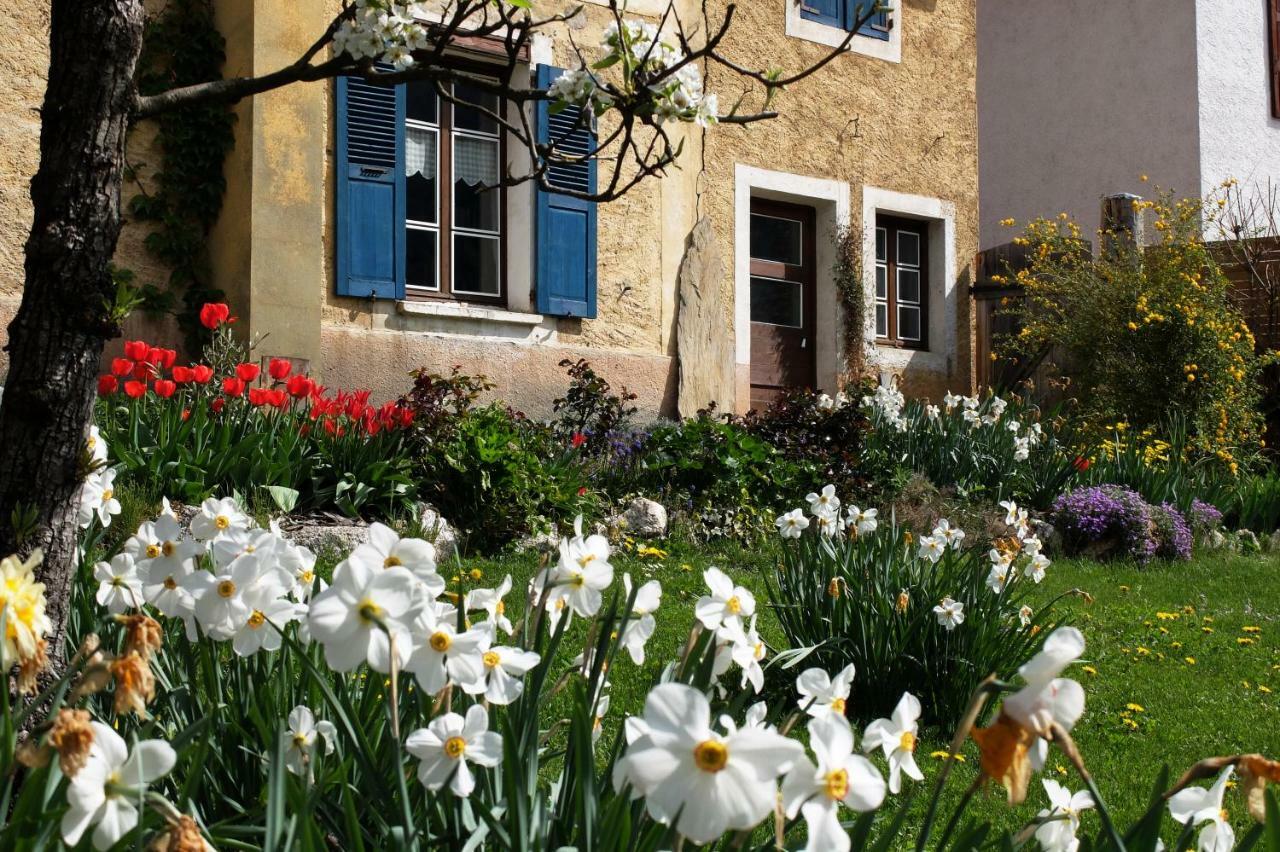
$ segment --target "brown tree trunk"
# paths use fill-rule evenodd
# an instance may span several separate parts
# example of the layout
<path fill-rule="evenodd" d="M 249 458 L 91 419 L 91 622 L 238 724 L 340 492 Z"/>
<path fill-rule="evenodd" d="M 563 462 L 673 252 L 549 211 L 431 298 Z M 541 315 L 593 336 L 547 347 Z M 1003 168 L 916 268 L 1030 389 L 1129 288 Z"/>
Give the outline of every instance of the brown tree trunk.
<path fill-rule="evenodd" d="M 83 477 L 82 454 L 104 342 L 119 332 L 109 311 L 115 291 L 109 272 L 121 225 L 120 198 L 125 141 L 134 94 L 133 76 L 142 41 L 144 18 L 141 0 L 51 0 L 49 80 L 41 116 L 40 167 L 30 186 L 35 217 L 25 249 L 25 284 L 20 308 L 9 329 L 10 368 L 0 406 L 0 555 L 42 547 L 46 556 L 38 577 L 45 583 L 54 634 L 49 637 L 54 660 L 60 659 L 76 551 L 76 500 Z M 33 512 L 36 527 L 20 541 L 14 521 Z"/>

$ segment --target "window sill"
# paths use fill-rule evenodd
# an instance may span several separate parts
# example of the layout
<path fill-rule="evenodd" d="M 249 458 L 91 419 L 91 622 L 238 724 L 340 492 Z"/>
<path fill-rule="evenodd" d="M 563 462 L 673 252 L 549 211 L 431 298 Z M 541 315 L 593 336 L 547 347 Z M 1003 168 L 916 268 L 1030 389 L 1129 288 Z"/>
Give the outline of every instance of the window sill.
<path fill-rule="evenodd" d="M 474 305 L 419 301 L 397 301 L 396 308 L 398 313 L 409 316 L 466 319 L 520 326 L 538 326 L 546 319 L 543 314 L 520 312 Z"/>

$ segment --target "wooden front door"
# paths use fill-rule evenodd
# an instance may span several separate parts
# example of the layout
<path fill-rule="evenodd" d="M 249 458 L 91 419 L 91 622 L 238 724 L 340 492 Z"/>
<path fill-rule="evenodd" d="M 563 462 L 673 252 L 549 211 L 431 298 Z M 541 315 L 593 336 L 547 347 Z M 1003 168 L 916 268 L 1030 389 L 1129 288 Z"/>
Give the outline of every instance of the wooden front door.
<path fill-rule="evenodd" d="M 751 368 L 751 407 L 762 410 L 789 388 L 816 388 L 815 334 L 816 310 L 814 208 L 760 199 L 753 199 L 751 210 L 750 253 Z"/>

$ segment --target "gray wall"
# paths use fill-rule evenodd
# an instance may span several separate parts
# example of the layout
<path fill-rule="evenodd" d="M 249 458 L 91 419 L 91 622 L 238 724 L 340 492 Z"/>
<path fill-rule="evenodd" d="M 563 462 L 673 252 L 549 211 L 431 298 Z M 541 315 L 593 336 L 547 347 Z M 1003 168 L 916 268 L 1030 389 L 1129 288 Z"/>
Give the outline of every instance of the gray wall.
<path fill-rule="evenodd" d="M 1089 235 L 1097 227 L 1100 196 L 1125 191 L 1150 197 L 1154 184 L 1191 196 L 1200 192 L 1195 0 L 978 0 L 978 59 L 980 246 L 1003 244 L 1014 235 L 997 223 L 1012 216 L 1021 224 L 1031 218 L 1068 212 Z M 1214 5 L 1250 4 L 1262 10 L 1263 0 L 1214 0 Z"/>

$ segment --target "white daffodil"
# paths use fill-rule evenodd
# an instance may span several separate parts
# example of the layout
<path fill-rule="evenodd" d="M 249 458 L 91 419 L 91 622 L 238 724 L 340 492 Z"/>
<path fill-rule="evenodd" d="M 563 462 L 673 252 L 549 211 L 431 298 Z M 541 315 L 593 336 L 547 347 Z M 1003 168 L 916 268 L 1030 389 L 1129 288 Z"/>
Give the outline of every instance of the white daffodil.
<path fill-rule="evenodd" d="M 1036 553 L 1031 558 L 1027 566 L 1026 571 L 1027 576 L 1036 583 L 1040 583 L 1045 577 L 1046 569 L 1050 564 L 1050 560 L 1041 553 Z"/>
<path fill-rule="evenodd" d="M 486 674 L 481 655 L 489 649 L 491 641 L 488 631 L 480 629 L 457 632 L 451 622 L 437 617 L 434 608 L 428 607 L 422 610 L 412 627 L 414 648 L 404 669 L 415 676 L 420 687 L 430 694 L 437 693 L 451 682 L 463 685 L 483 683 Z"/>
<path fill-rule="evenodd" d="M 155 583 L 162 583 L 167 578 L 173 578 L 175 587 L 179 579 L 190 573 L 193 568 L 192 561 L 200 552 L 200 547 L 185 534 L 182 528 L 174 517 L 162 514 L 153 521 L 148 521 L 141 524 L 137 532 L 124 543 L 121 551 L 132 556 L 142 577 L 155 578 Z M 156 604 L 164 615 L 174 615 L 162 607 Z M 147 602 L 155 603 L 148 593 Z"/>
<path fill-rule="evenodd" d="M 555 569 L 549 572 L 549 579 L 538 583 L 540 589 L 551 583 L 551 600 L 562 599 L 573 612 L 584 617 L 593 617 L 598 611 L 603 600 L 603 592 L 613 581 L 613 568 L 609 561 L 611 552 L 606 537 L 596 534 L 586 537 L 582 536 L 582 517 L 578 516 L 575 522 L 575 535 L 572 539 L 562 538 L 560 544 L 560 557 Z"/>
<path fill-rule="evenodd" d="M 252 525 L 249 517 L 242 511 L 233 498 L 210 498 L 205 500 L 191 522 L 191 530 L 196 539 L 202 541 L 209 541 L 224 533 L 234 530 L 246 531 Z"/>
<path fill-rule="evenodd" d="M 835 400 L 824 392 L 818 396 L 815 405 L 819 410 L 828 411 L 834 410 L 835 406 Z"/>
<path fill-rule="evenodd" d="M 944 394 L 943 400 L 943 404 L 947 411 L 948 412 L 952 411 L 955 407 L 961 403 L 963 397 L 956 395 L 949 391 Z"/>
<path fill-rule="evenodd" d="M 328 755 L 334 752 L 337 730 L 331 722 L 323 720 L 317 721 L 312 711 L 306 706 L 298 705 L 290 713 L 287 720 L 288 729 L 281 734 L 287 769 L 299 776 L 310 777 L 312 757 L 319 744 L 319 740 L 323 738 L 324 754 Z"/>
<path fill-rule="evenodd" d="M 101 465 L 105 465 L 108 459 L 108 448 L 106 442 L 102 438 L 99 429 L 96 425 L 91 424 L 89 427 L 85 445 L 92 461 Z"/>
<path fill-rule="evenodd" d="M 1001 561 L 993 564 L 986 580 L 986 584 L 994 593 L 999 594 L 1003 591 L 1013 576 L 1013 570 L 1010 563 Z"/>
<path fill-rule="evenodd" d="M 827 516 L 837 513 L 841 504 L 834 485 L 828 484 L 818 493 L 809 493 L 805 498 L 808 503 L 811 514 L 818 516 Z"/>
<path fill-rule="evenodd" d="M 215 574 L 207 571 L 197 571 L 187 577 L 185 582 L 195 598 L 195 616 L 205 633 L 218 641 L 229 639 L 241 629 L 254 611 L 284 593 L 284 585 L 276 570 L 262 571 L 262 565 L 253 554 L 243 554 Z"/>
<path fill-rule="evenodd" d="M 283 641 L 281 631 L 288 624 L 305 616 L 306 606 L 278 596 L 282 591 L 277 587 L 273 589 L 257 588 L 244 599 L 250 612 L 231 638 L 234 652 L 241 656 L 249 656 L 261 649 L 271 652 L 279 650 Z"/>
<path fill-rule="evenodd" d="M 1039 538 L 1033 535 L 1022 538 L 1022 552 L 1030 556 L 1039 555 L 1042 551 L 1043 545 Z"/>
<path fill-rule="evenodd" d="M 1171 796 L 1168 802 L 1170 814 L 1175 822 L 1185 825 L 1190 824 L 1194 826 L 1205 824 L 1198 837 L 1198 852 L 1228 852 L 1235 846 L 1235 836 L 1223 805 L 1224 793 L 1234 771 L 1234 767 L 1228 766 L 1221 773 L 1210 788 L 1187 787 Z"/>
<path fill-rule="evenodd" d="M 156 739 L 139 741 L 130 753 L 123 739 L 107 725 L 95 721 L 90 723 L 93 731 L 93 741 L 87 761 L 69 782 L 67 789 L 68 810 L 61 820 L 61 836 L 68 846 L 77 846 L 86 829 L 95 824 L 91 842 L 96 850 L 108 850 L 136 828 L 139 818 L 137 807 L 144 795 L 147 785 L 168 773 L 176 762 L 176 755 L 169 743 Z"/>
<path fill-rule="evenodd" d="M 297 601 L 306 602 L 318 591 L 323 591 L 327 584 L 315 573 L 316 554 L 308 548 L 284 540 L 277 552 L 278 566 L 284 576 L 288 577 L 289 592 Z"/>
<path fill-rule="evenodd" d="M 110 562 L 98 562 L 94 569 L 94 578 L 100 582 L 96 597 L 97 602 L 113 614 L 120 614 L 132 609 L 140 609 L 144 601 L 142 586 L 133 557 L 122 551 L 112 558 Z"/>
<path fill-rule="evenodd" d="M 475 778 L 469 766 L 470 762 L 483 767 L 494 767 L 502 762 L 502 739 L 499 733 L 488 730 L 488 714 L 483 705 L 470 706 L 465 718 L 457 713 L 447 713 L 434 719 L 427 728 L 414 731 L 408 737 L 405 744 L 406 751 L 419 759 L 418 778 L 428 791 L 438 791 L 448 784 L 451 791 L 459 797 L 468 797 L 474 788 Z"/>
<path fill-rule="evenodd" d="M 931 563 L 937 563 L 943 556 L 947 546 L 944 538 L 933 536 L 921 536 L 919 540 L 919 548 L 918 553 L 919 557 L 926 559 Z"/>
<path fill-rule="evenodd" d="M 808 715 L 816 717 L 831 712 L 844 716 L 855 672 L 854 664 L 849 664 L 832 679 L 824 669 L 816 667 L 805 670 L 796 680 L 796 689 L 800 696 L 797 703 Z"/>
<path fill-rule="evenodd" d="M 656 622 L 653 612 L 660 606 L 662 590 L 660 582 L 652 579 L 637 590 L 630 618 L 620 638 L 620 644 L 625 648 L 636 665 L 643 665 L 645 658 L 645 645 L 656 629 Z M 631 594 L 632 584 L 629 573 L 623 576 L 624 589 L 629 600 Z"/>
<path fill-rule="evenodd" d="M 940 411 L 938 406 L 934 404 L 928 404 L 925 409 L 927 418 L 930 420 L 938 420 L 940 417 Z"/>
<path fill-rule="evenodd" d="M 603 720 L 607 713 L 611 703 L 610 696 L 606 694 L 601 696 L 596 704 L 595 714 L 594 714 L 591 734 L 593 747 L 597 744 L 599 739 L 603 732 Z"/>
<path fill-rule="evenodd" d="M 915 781 L 923 780 L 923 776 L 916 763 L 914 757 L 918 734 L 918 720 L 921 713 L 921 705 L 917 698 L 908 693 L 904 693 L 890 718 L 874 720 L 865 730 L 863 748 L 868 754 L 878 748 L 883 749 L 890 768 L 889 791 L 896 795 L 900 790 L 900 776 L 904 773 Z"/>
<path fill-rule="evenodd" d="M 1028 626 L 1032 620 L 1033 612 L 1032 608 L 1030 606 L 1023 604 L 1019 610 L 1019 620 L 1022 626 Z"/>
<path fill-rule="evenodd" d="M 839 808 L 842 804 L 857 812 L 869 812 L 879 807 L 885 797 L 886 785 L 882 775 L 868 759 L 854 752 L 854 733 L 844 716 L 827 713 L 813 719 L 808 726 L 810 746 L 817 760 L 816 767 L 807 757 L 799 759 L 782 783 L 782 802 L 788 819 L 803 814 L 808 831 L 806 849 L 815 852 L 847 852 L 852 847 L 849 836 L 840 823 Z"/>
<path fill-rule="evenodd" d="M 444 579 L 437 573 L 435 546 L 428 541 L 416 538 L 401 538 L 395 531 L 380 523 L 375 522 L 369 526 L 368 539 L 353 550 L 348 560 L 361 563 L 370 570 L 382 570 L 393 567 L 402 566 L 420 581 L 424 597 L 433 598 L 443 593 L 446 585 Z"/>
<path fill-rule="evenodd" d="M 1032 765 L 1041 769 L 1047 750 L 1047 740 L 1055 722 L 1069 732 L 1084 712 L 1085 704 L 1084 690 L 1076 681 L 1058 677 L 1066 668 L 1083 654 L 1085 647 L 1084 636 L 1075 627 L 1060 627 L 1050 634 L 1040 652 L 1018 670 L 1026 684 L 1021 690 L 1005 699 L 1002 712 L 1019 725 L 1039 737 L 1030 752 Z"/>
<path fill-rule="evenodd" d="M 643 716 L 613 778 L 617 787 L 628 781 L 645 799 L 649 815 L 666 826 L 674 823 L 677 831 L 694 843 L 705 844 L 722 836 L 728 830 L 750 830 L 773 811 L 777 795 L 777 777 L 788 772 L 803 753 L 800 745 L 760 726 L 739 729 L 724 737 L 711 728 L 710 706 L 704 694 L 690 686 L 670 682 L 655 687 L 646 698 Z"/>
<path fill-rule="evenodd" d="M 816 523 L 818 532 L 823 536 L 827 538 L 833 538 L 845 529 L 845 523 L 842 517 L 838 512 L 833 514 L 821 514 L 815 515 L 814 520 Z"/>
<path fill-rule="evenodd" d="M 787 539 L 799 539 L 805 529 L 809 526 L 809 522 L 800 509 L 794 509 L 776 518 L 775 524 L 782 538 Z"/>
<path fill-rule="evenodd" d="M 498 630 L 510 636 L 515 628 L 506 613 L 505 596 L 512 590 L 512 577 L 508 574 L 497 589 L 475 589 L 466 594 L 464 605 L 467 610 L 484 610 L 488 618 L 477 626 L 488 631 L 492 640 L 496 641 Z"/>
<path fill-rule="evenodd" d="M 873 508 L 861 511 L 857 506 L 850 506 L 847 515 L 847 522 L 854 527 L 859 535 L 866 535 L 875 531 L 878 526 L 878 511 Z"/>
<path fill-rule="evenodd" d="M 483 651 L 480 656 L 482 671 L 480 677 L 471 682 L 461 682 L 462 689 L 469 694 L 476 695 L 483 694 L 486 700 L 495 705 L 509 705 L 522 693 L 524 676 L 540 662 L 540 654 L 508 646 L 495 646 Z"/>
<path fill-rule="evenodd" d="M 730 622 L 725 624 L 718 633 L 721 638 L 729 641 L 732 661 L 740 667 L 742 674 L 741 688 L 745 688 L 749 682 L 757 695 L 763 687 L 764 676 L 761 664 L 767 653 L 767 649 L 756 628 L 756 616 L 752 614 L 750 622 L 745 630 Z"/>
<path fill-rule="evenodd" d="M 950 631 L 962 624 L 965 619 L 963 603 L 954 600 L 950 596 L 946 596 L 940 603 L 932 608 L 939 625 Z"/>
<path fill-rule="evenodd" d="M 103 527 L 108 527 L 113 517 L 120 513 L 122 507 L 114 493 L 114 481 L 117 474 L 115 469 L 106 468 L 91 472 L 86 478 L 81 489 L 79 501 L 78 522 L 80 527 L 87 527 L 96 518 Z"/>
<path fill-rule="evenodd" d="M 335 568 L 332 585 L 314 597 L 309 607 L 308 622 L 311 637 L 323 645 L 327 664 L 336 671 L 350 671 L 366 660 L 373 670 L 385 673 L 390 671 L 391 655 L 389 634 L 396 636 L 397 656 L 402 663 L 407 657 L 410 644 L 407 627 L 416 617 L 421 604 L 418 592 L 420 581 L 401 565 L 375 571 L 362 564 L 345 560 Z"/>
<path fill-rule="evenodd" d="M 273 570 L 277 564 L 277 551 L 283 543 L 283 539 L 269 530 L 255 529 L 241 529 L 233 527 L 218 535 L 211 543 L 210 549 L 215 567 L 221 569 L 228 568 L 240 559 L 252 559 L 258 562 L 262 570 Z M 293 578 L 287 578 L 285 582 L 290 583 Z"/>
<path fill-rule="evenodd" d="M 711 594 L 700 597 L 695 606 L 695 616 L 708 630 L 716 630 L 725 625 L 731 625 L 742 631 L 744 619 L 754 616 L 756 603 L 753 594 L 743 587 L 735 585 L 729 577 L 716 567 L 710 567 L 702 574 Z"/>
<path fill-rule="evenodd" d="M 1076 835 L 1080 825 L 1080 812 L 1095 806 L 1092 796 L 1088 791 L 1080 791 L 1073 794 L 1068 789 L 1051 779 L 1044 779 L 1042 783 L 1049 799 L 1050 808 L 1039 811 L 1038 818 L 1047 820 L 1036 829 L 1035 837 L 1045 852 L 1075 852 L 1079 844 Z"/>
<path fill-rule="evenodd" d="M 1016 525 L 1020 517 L 1020 510 L 1015 501 L 1011 500 L 1008 500 L 997 503 L 1000 507 L 1006 510 L 1006 515 L 1004 519 L 1005 525 L 1011 527 Z"/>
<path fill-rule="evenodd" d="M 947 519 L 940 519 L 932 532 L 932 537 L 943 540 L 942 541 L 946 547 L 958 548 L 965 538 L 965 532 L 961 529 L 957 527 L 953 527 Z"/>

